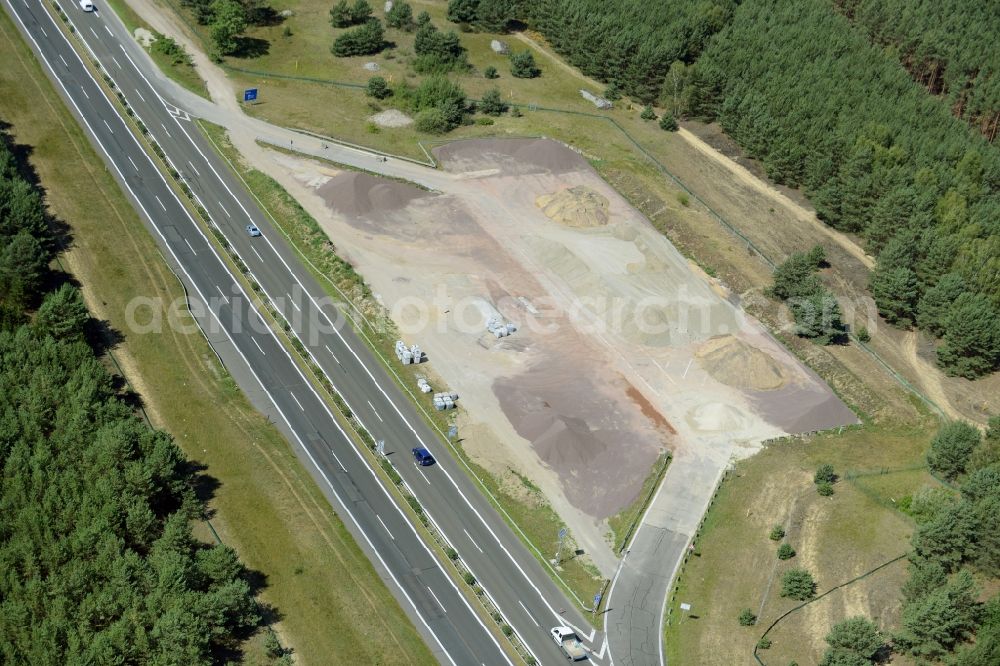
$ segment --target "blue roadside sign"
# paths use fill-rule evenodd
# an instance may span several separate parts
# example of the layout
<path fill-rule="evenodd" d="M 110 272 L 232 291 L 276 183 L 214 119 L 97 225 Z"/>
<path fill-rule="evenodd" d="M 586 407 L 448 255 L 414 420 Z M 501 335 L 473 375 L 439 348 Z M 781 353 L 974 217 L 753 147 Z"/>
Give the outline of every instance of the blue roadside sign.
<path fill-rule="evenodd" d="M 602 594 L 601 593 L 597 593 L 594 597 L 594 601 L 593 605 L 595 608 L 599 606 L 600 603 L 602 598 Z"/>
<path fill-rule="evenodd" d="M 258 88 L 252 88 L 250 89 L 244 89 L 244 102 L 248 102 L 257 100 L 258 94 Z"/>

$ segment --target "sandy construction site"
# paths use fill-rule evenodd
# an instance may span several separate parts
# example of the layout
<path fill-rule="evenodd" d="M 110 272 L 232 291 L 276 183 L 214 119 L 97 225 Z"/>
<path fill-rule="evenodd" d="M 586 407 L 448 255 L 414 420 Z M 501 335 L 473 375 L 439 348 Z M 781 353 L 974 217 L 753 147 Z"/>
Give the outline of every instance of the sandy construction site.
<path fill-rule="evenodd" d="M 409 185 L 285 155 L 273 155 L 286 172 L 285 183 L 315 216 L 345 258 L 353 263 L 392 314 L 406 342 L 420 344 L 436 374 L 461 396 L 460 432 L 468 452 L 495 475 L 511 477 L 512 469 L 539 486 L 571 529 L 577 542 L 607 576 L 615 567 L 605 520 L 633 502 L 659 453 L 667 448 L 677 456 L 721 469 L 732 457 L 751 454 L 763 439 L 855 422 L 856 418 L 822 381 L 744 314 L 720 285 L 692 265 L 574 151 L 552 140 L 467 140 L 438 148 L 437 157 L 451 177 L 444 192 L 429 192 Z M 493 316 L 517 327 L 510 336 L 498 338 L 486 328 Z"/>

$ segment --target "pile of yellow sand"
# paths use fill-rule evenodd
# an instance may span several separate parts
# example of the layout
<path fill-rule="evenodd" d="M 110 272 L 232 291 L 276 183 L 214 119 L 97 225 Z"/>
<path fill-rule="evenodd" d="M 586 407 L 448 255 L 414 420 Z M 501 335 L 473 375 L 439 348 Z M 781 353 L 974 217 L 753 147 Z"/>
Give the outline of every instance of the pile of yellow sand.
<path fill-rule="evenodd" d="M 558 191 L 554 193 L 537 197 L 535 203 L 551 220 L 573 227 L 595 227 L 607 224 L 609 203 L 607 198 L 594 190 L 585 186 L 578 186 Z"/>
<path fill-rule="evenodd" d="M 751 346 L 731 335 L 712 337 L 694 354 L 702 368 L 718 381 L 727 385 L 742 389 L 765 391 L 781 388 L 789 381 L 789 374 L 785 367 L 761 350 Z"/>

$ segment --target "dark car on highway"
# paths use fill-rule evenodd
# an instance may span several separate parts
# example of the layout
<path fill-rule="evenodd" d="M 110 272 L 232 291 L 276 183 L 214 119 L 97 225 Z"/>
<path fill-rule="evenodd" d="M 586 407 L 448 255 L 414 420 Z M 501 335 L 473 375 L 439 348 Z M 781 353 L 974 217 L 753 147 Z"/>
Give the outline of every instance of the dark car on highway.
<path fill-rule="evenodd" d="M 435 464 L 435 460 L 426 448 L 420 447 L 411 449 L 416 463 L 416 464 L 422 466 L 427 466 Z"/>

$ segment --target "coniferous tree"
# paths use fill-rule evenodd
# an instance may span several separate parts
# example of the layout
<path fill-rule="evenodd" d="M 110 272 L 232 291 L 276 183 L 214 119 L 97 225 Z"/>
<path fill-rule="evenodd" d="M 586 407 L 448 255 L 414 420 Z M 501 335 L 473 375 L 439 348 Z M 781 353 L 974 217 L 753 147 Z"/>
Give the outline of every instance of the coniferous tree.
<path fill-rule="evenodd" d="M 941 277 L 936 284 L 925 291 L 918 304 L 917 311 L 917 323 L 920 327 L 936 336 L 943 335 L 952 306 L 956 300 L 966 289 L 962 276 L 957 273 L 950 273 Z"/>
<path fill-rule="evenodd" d="M 507 109 L 507 105 L 503 100 L 499 89 L 494 88 L 484 93 L 479 105 L 480 110 L 487 115 L 496 116 L 502 115 Z"/>
<path fill-rule="evenodd" d="M 919 292 L 916 274 L 910 269 L 905 267 L 891 268 L 883 268 L 880 263 L 872 274 L 870 285 L 871 290 L 880 314 L 890 323 L 902 327 L 907 327 L 911 325 L 915 314 L 916 304 Z"/>
<path fill-rule="evenodd" d="M 982 613 L 975 597 L 975 587 L 971 575 L 964 571 L 958 574 L 953 581 L 929 593 L 904 609 L 902 621 L 903 629 L 896 637 L 896 643 L 912 655 L 928 659 L 938 659 L 951 652 L 957 644 L 971 637 Z"/>
<path fill-rule="evenodd" d="M 942 475 L 948 480 L 952 480 L 965 472 L 972 454 L 981 441 L 980 431 L 975 427 L 963 421 L 952 421 L 942 425 L 932 440 L 929 452 L 927 456 L 928 464 L 932 470 Z"/>
<path fill-rule="evenodd" d="M 950 374 L 961 376 L 972 379 L 994 370 L 1000 360 L 1000 315 L 985 296 L 963 292 L 955 301 L 947 318 L 944 329 L 944 343 L 937 350 L 938 363 Z"/>
<path fill-rule="evenodd" d="M 368 55 L 377 53 L 385 47 L 384 31 L 380 21 L 372 19 L 362 25 L 348 30 L 342 33 L 335 39 L 331 52 L 338 57 L 346 57 L 360 55 Z"/>
<path fill-rule="evenodd" d="M 510 57 L 511 71 L 512 76 L 519 78 L 534 78 L 540 75 L 541 71 L 536 65 L 533 55 L 530 51 L 525 50 L 519 52 L 511 53 Z"/>
<path fill-rule="evenodd" d="M 862 664 L 872 664 L 879 653 L 885 645 L 885 640 L 875 624 L 870 620 L 862 616 L 856 616 L 835 624 L 824 640 L 830 645 L 819 666 L 846 666 L 851 663 Z"/>
<path fill-rule="evenodd" d="M 74 341 L 82 341 L 85 333 L 85 327 L 90 317 L 79 291 L 68 283 L 62 285 L 57 291 L 50 294 L 45 298 L 35 315 L 33 326 L 41 335 L 49 335 L 59 340 Z"/>
<path fill-rule="evenodd" d="M 399 0 L 398 2 L 394 2 L 390 10 L 386 15 L 386 23 L 388 27 L 409 31 L 414 25 L 412 6 L 403 0 Z"/>
<path fill-rule="evenodd" d="M 340 0 L 330 9 L 330 21 L 332 26 L 336 28 L 343 28 L 350 27 L 352 23 L 350 6 L 346 0 Z"/>

